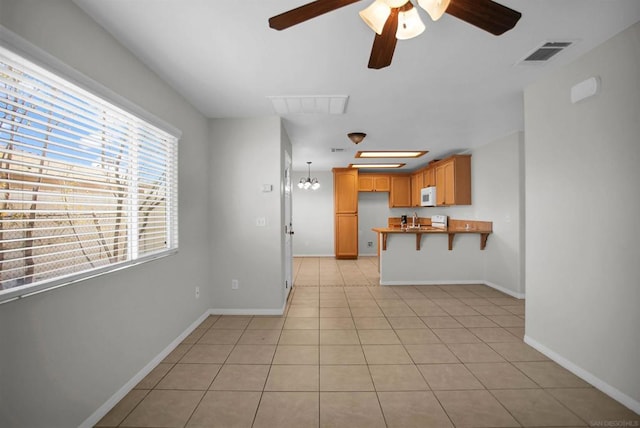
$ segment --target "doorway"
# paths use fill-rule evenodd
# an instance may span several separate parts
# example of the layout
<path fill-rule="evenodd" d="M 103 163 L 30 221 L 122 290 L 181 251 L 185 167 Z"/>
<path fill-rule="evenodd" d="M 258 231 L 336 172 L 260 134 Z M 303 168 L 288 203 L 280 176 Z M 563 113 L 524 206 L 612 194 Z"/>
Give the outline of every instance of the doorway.
<path fill-rule="evenodd" d="M 284 231 L 285 235 L 284 242 L 284 279 L 285 283 L 284 296 L 284 301 L 286 301 L 293 286 L 293 236 L 294 232 L 292 222 L 292 172 L 292 159 L 289 152 L 285 150 L 284 181 Z"/>

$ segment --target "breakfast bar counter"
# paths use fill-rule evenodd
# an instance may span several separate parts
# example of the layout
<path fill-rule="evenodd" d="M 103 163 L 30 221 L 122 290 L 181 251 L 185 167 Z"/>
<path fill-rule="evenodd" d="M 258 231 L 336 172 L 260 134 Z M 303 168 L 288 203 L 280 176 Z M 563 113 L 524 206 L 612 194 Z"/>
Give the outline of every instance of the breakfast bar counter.
<path fill-rule="evenodd" d="M 452 220 L 449 221 L 448 227 L 435 227 L 431 225 L 399 227 L 395 225 L 391 225 L 385 228 L 373 228 L 372 230 L 378 233 L 381 238 L 380 244 L 382 251 L 386 251 L 388 238 L 389 234 L 415 234 L 416 238 L 416 250 L 420 252 L 422 237 L 425 234 L 448 234 L 448 249 L 453 250 L 453 241 L 456 234 L 480 234 L 480 249 L 484 251 L 488 237 L 492 232 L 492 222 L 469 220 Z"/>
<path fill-rule="evenodd" d="M 470 284 L 481 283 L 486 267 L 486 250 L 491 251 L 487 242 L 489 237 L 493 232 L 493 223 L 486 221 L 449 219 L 445 224 L 434 226 L 428 218 L 409 219 L 408 224 L 400 225 L 400 218 L 389 218 L 387 227 L 371 228 L 378 236 L 378 248 L 380 279 L 381 285 L 460 284 Z"/>

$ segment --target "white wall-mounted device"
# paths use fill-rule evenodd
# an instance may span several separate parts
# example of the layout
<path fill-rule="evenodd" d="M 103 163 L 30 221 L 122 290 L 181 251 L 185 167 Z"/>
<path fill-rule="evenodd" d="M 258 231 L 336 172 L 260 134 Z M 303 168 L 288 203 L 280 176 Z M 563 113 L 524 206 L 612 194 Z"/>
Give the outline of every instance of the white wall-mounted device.
<path fill-rule="evenodd" d="M 571 89 L 571 101 L 573 104 L 597 94 L 599 90 L 601 81 L 599 77 L 591 77 L 575 85 Z"/>

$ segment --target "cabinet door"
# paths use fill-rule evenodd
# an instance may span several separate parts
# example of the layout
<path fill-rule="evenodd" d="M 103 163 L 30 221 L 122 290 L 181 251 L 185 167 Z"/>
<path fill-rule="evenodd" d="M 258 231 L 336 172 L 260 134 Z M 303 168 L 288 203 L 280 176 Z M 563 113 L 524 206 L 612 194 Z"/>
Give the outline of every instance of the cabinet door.
<path fill-rule="evenodd" d="M 374 191 L 374 177 L 371 175 L 359 175 L 358 178 L 358 191 L 361 192 L 370 192 Z"/>
<path fill-rule="evenodd" d="M 455 176 L 454 161 L 446 161 L 436 167 L 436 205 L 451 205 L 455 204 Z"/>
<path fill-rule="evenodd" d="M 455 157 L 454 168 L 454 184 L 453 188 L 454 196 L 454 203 L 457 205 L 471 205 L 471 155 L 459 155 Z"/>
<path fill-rule="evenodd" d="M 357 214 L 340 214 L 335 216 L 335 227 L 336 231 L 335 238 L 335 257 L 345 259 L 353 258 L 354 260 L 358 255 L 358 218 Z"/>
<path fill-rule="evenodd" d="M 422 172 L 412 174 L 411 179 L 411 206 L 415 207 L 420 206 L 420 202 L 421 196 L 420 194 L 422 186 L 423 178 Z"/>
<path fill-rule="evenodd" d="M 424 187 L 426 187 L 435 186 L 436 184 L 435 172 L 436 168 L 434 167 L 430 167 L 425 170 L 424 175 Z"/>
<path fill-rule="evenodd" d="M 374 184 L 373 186 L 375 191 L 380 192 L 389 192 L 390 190 L 390 177 L 385 175 L 377 175 L 379 176 L 374 176 Z"/>
<path fill-rule="evenodd" d="M 471 205 L 471 180 L 470 159 L 470 155 L 456 155 L 448 159 L 439 163 L 436 167 L 436 205 Z"/>
<path fill-rule="evenodd" d="M 346 170 L 334 171 L 334 206 L 336 214 L 345 213 L 357 213 L 358 193 L 358 174 L 357 170 L 350 170 Z"/>
<path fill-rule="evenodd" d="M 444 188 L 444 205 L 451 205 L 456 203 L 455 198 L 455 185 L 456 187 L 455 178 L 455 162 L 449 162 L 444 165 L 443 164 L 445 185 Z"/>
<path fill-rule="evenodd" d="M 389 192 L 390 186 L 390 180 L 388 175 L 370 174 L 358 174 L 358 192 Z"/>
<path fill-rule="evenodd" d="M 391 187 L 389 201 L 389 207 L 411 207 L 411 176 L 405 175 L 391 176 Z"/>

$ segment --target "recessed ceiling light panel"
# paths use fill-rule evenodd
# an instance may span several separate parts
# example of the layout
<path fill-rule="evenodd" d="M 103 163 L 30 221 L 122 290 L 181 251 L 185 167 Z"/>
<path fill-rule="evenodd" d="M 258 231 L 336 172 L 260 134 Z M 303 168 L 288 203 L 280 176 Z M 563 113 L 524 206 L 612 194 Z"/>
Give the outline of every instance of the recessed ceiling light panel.
<path fill-rule="evenodd" d="M 406 165 L 404 164 L 406 163 L 371 163 L 369 164 L 350 164 L 348 168 L 368 169 L 383 169 L 400 168 Z"/>
<path fill-rule="evenodd" d="M 355 156 L 357 158 L 418 158 L 429 152 L 425 151 L 358 151 Z"/>

